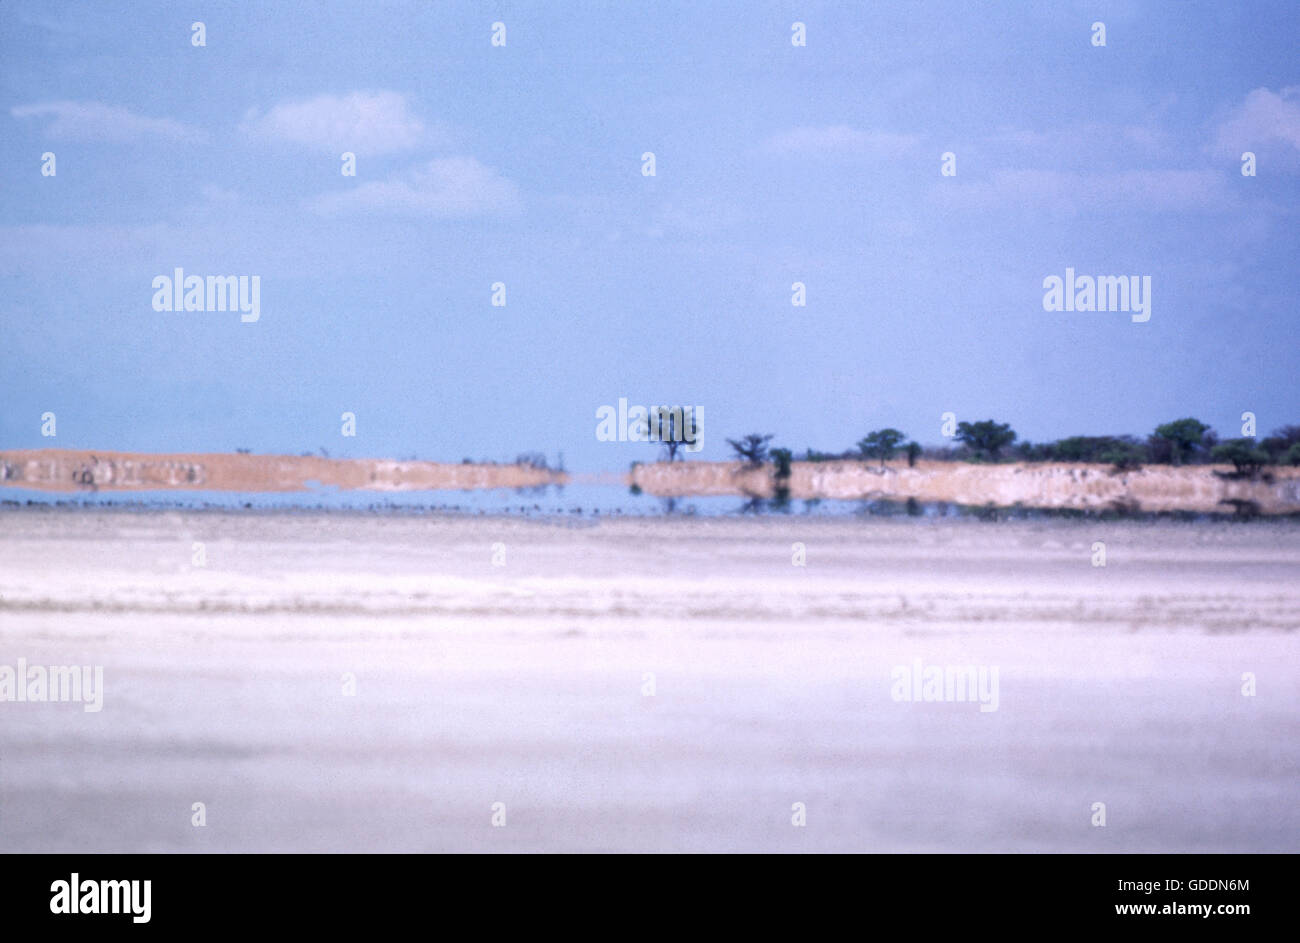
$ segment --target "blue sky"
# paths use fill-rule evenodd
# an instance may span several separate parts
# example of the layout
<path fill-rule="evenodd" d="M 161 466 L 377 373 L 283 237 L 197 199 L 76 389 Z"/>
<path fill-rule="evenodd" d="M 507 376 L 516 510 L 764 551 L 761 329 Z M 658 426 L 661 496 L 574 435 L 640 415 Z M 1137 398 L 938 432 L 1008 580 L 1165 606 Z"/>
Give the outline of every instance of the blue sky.
<path fill-rule="evenodd" d="M 905 3 L 331 3 L 304 5 L 233 3 L 5 3 L 0 11 L 0 447 L 292 452 L 325 447 L 333 455 L 511 459 L 522 450 L 563 451 L 571 469 L 618 469 L 654 454 L 650 445 L 596 441 L 596 409 L 607 404 L 696 403 L 704 412 L 705 458 L 726 458 L 724 437 L 762 430 L 788 446 L 840 449 L 886 424 L 937 444 L 941 414 L 1010 421 L 1025 439 L 1147 430 L 1190 413 L 1235 436 L 1243 410 L 1257 413 L 1261 432 L 1300 420 L 1296 333 L 1300 232 L 1300 3 Z M 1151 275 L 1152 319 L 1140 325 L 1121 312 L 1044 312 L 1042 279 L 1070 267 L 1082 274 Z M 225 312 L 154 312 L 151 280 L 178 267 L 190 274 L 261 276 L 261 319 L 253 325 Z M 57 413 L 58 439 L 40 436 L 44 411 Z M 340 437 L 342 412 L 357 414 L 357 437 Z M 1241 176 L 1241 152 L 1257 154 L 1257 177 Z M 807 307 L 791 306 L 792 282 L 807 284 Z M 340 174 L 342 151 L 357 154 L 356 177 Z M 493 21 L 506 23 L 506 47 L 490 45 Z M 792 22 L 806 23 L 807 46 L 790 44 Z M 206 24 L 206 47 L 190 45 L 194 20 Z M 1106 47 L 1091 45 L 1093 21 L 1106 23 Z M 945 151 L 956 153 L 957 176 L 940 176 Z M 56 154 L 57 176 L 41 176 L 42 153 Z M 495 281 L 506 283 L 506 307 L 489 304 Z M 641 175 L 643 152 L 655 152 L 656 176 Z"/>

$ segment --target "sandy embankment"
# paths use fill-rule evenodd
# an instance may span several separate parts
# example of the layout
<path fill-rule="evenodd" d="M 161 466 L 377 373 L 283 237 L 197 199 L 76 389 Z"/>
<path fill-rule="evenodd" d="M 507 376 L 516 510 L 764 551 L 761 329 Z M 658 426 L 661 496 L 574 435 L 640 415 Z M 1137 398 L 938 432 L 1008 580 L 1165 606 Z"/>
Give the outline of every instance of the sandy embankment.
<path fill-rule="evenodd" d="M 1094 464 L 1022 463 L 993 465 L 923 461 L 912 467 L 896 462 L 885 465 L 857 461 L 793 462 L 789 484 L 790 496 L 797 499 L 887 499 L 964 504 L 1100 510 L 1114 508 L 1148 511 L 1230 512 L 1243 501 L 1262 514 L 1300 513 L 1300 468 L 1270 468 L 1271 481 L 1232 480 L 1226 477 L 1232 466 L 1148 466 L 1136 471 L 1114 473 L 1109 465 Z M 775 495 L 772 465 L 753 468 L 736 463 L 683 462 L 639 465 L 630 472 L 628 482 L 655 496 L 747 495 L 766 498 Z"/>
<path fill-rule="evenodd" d="M 517 465 L 464 464 L 378 459 L 333 459 L 309 456 L 221 454 L 153 454 L 49 449 L 0 451 L 0 485 L 51 491 L 93 490 L 97 491 L 196 490 L 263 492 L 301 491 L 314 487 L 386 491 L 521 488 L 567 482 L 566 473 Z"/>

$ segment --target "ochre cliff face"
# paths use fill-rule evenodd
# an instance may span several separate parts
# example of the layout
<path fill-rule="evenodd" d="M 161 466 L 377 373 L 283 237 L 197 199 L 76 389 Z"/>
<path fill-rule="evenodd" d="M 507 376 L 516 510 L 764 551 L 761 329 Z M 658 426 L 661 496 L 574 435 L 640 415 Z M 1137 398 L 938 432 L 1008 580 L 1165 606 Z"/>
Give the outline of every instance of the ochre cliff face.
<path fill-rule="evenodd" d="M 1263 514 L 1300 513 L 1300 468 L 1274 468 L 1258 481 L 1232 479 L 1230 466 L 1148 466 L 1136 471 L 1113 473 L 1110 466 L 1047 463 L 986 465 L 951 462 L 888 463 L 837 461 L 793 464 L 788 485 L 791 498 L 916 500 L 960 504 L 1096 510 L 1121 507 L 1144 511 L 1229 512 L 1244 504 Z M 61 450 L 0 451 L 0 485 L 50 491 L 121 491 L 188 490 L 289 492 L 321 487 L 383 491 L 519 488 L 567 482 L 565 473 L 513 465 L 461 464 L 375 459 L 328 459 L 323 457 L 210 454 L 150 454 Z M 636 466 L 627 480 L 655 496 L 775 496 L 773 467 L 689 461 Z"/>
<path fill-rule="evenodd" d="M 1122 507 L 1145 511 L 1231 512 L 1243 502 L 1266 514 L 1300 513 L 1300 468 L 1274 468 L 1256 481 L 1231 479 L 1232 466 L 1148 466 L 1136 471 L 1115 473 L 1109 465 L 1043 463 L 990 465 L 949 462 L 887 463 L 883 470 L 877 462 L 837 461 L 816 463 L 794 462 L 788 485 L 791 498 L 916 500 L 960 504 L 1096 510 Z M 655 496 L 740 495 L 772 498 L 775 488 L 772 466 L 752 467 L 734 463 L 679 462 L 636 466 L 628 480 Z"/>
<path fill-rule="evenodd" d="M 211 454 L 151 454 L 57 450 L 17 450 L 0 452 L 0 485 L 54 491 L 93 491 L 198 490 L 265 492 L 301 491 L 317 486 L 384 491 L 516 488 L 566 482 L 564 473 L 513 465 L 461 464 L 375 459 L 331 459 L 320 457 Z"/>

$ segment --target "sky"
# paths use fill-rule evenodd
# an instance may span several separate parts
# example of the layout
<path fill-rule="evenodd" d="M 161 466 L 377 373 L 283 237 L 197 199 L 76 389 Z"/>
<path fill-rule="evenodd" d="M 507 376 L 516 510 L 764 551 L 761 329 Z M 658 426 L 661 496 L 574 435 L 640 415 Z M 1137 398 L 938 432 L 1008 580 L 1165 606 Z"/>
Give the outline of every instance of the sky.
<path fill-rule="evenodd" d="M 846 450 L 870 430 L 892 425 L 925 444 L 941 444 L 941 416 L 1009 421 L 1024 440 L 1151 431 L 1157 423 L 1194 414 L 1230 438 L 1250 410 L 1262 432 L 1300 420 L 1296 380 L 1300 234 L 1300 2 L 1175 2 L 567 3 L 42 3 L 0 4 L 0 447 L 296 453 L 324 448 L 333 456 L 511 460 L 521 451 L 562 452 L 570 470 L 616 470 L 656 456 L 652 444 L 598 440 L 597 410 L 619 404 L 689 404 L 701 410 L 704 459 L 727 459 L 726 438 L 759 431 L 794 449 Z M 230 311 L 155 311 L 153 279 L 180 267 L 186 274 L 259 276 L 261 317 L 249 324 Z M 1139 324 L 1123 311 L 1044 311 L 1044 278 L 1078 273 L 1151 277 L 1151 319 Z M 56 414 L 56 437 L 41 435 L 45 412 Z M 356 436 L 342 436 L 342 413 L 354 413 Z M 1256 176 L 1242 175 L 1244 152 L 1255 154 Z M 806 305 L 792 305 L 794 282 L 805 284 Z M 355 154 L 355 177 L 342 174 L 344 152 Z"/>

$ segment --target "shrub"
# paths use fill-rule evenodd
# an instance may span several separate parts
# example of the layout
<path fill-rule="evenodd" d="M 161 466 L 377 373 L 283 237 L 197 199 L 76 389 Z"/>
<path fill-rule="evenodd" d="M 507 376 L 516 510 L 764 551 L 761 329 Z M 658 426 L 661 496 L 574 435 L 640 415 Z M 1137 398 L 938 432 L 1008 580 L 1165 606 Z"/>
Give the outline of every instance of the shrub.
<path fill-rule="evenodd" d="M 1265 450 L 1257 446 L 1250 438 L 1231 439 L 1213 447 L 1211 453 L 1213 460 L 1221 462 L 1229 462 L 1234 465 L 1238 475 L 1256 476 L 1264 466 L 1270 462 L 1270 456 Z"/>
<path fill-rule="evenodd" d="M 791 450 L 783 448 L 775 448 L 770 450 L 770 456 L 774 463 L 775 467 L 775 474 L 778 479 L 789 479 L 791 472 L 791 464 L 793 457 Z"/>
<path fill-rule="evenodd" d="M 1099 454 L 1100 460 L 1113 465 L 1114 470 L 1118 472 L 1135 470 L 1139 469 L 1146 456 L 1146 450 L 1137 443 L 1120 439 L 1113 441 L 1111 445 Z"/>

